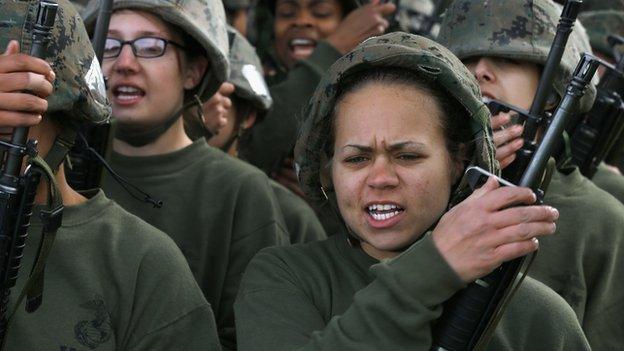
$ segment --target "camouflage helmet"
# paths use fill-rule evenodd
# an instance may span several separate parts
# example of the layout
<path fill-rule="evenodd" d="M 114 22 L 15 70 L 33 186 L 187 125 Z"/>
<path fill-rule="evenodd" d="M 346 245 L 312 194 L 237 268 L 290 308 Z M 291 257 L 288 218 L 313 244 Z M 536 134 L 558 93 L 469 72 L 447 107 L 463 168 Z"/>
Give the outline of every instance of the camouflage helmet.
<path fill-rule="evenodd" d="M 309 200 L 320 208 L 326 208 L 325 203 L 326 199 L 336 202 L 327 165 L 333 155 L 327 155 L 325 146 L 330 142 L 333 113 L 337 95 L 345 79 L 355 73 L 382 67 L 393 67 L 407 70 L 429 82 L 438 86 L 466 110 L 465 118 L 470 118 L 475 145 L 474 155 L 467 155 L 472 165 L 477 165 L 495 174 L 500 171 L 496 160 L 490 125 L 490 114 L 487 108 L 482 102 L 478 84 L 472 75 L 461 62 L 446 48 L 427 38 L 400 32 L 394 32 L 382 36 L 370 38 L 359 45 L 352 51 L 334 63 L 317 87 L 313 96 L 304 112 L 304 119 L 295 148 L 295 160 L 300 183 Z M 467 189 L 466 179 L 462 179 L 452 196 L 455 199 Z"/>
<path fill-rule="evenodd" d="M 400 30 L 414 34 L 422 35 L 432 37 L 436 36 L 439 29 L 438 20 L 437 5 L 434 0 L 396 0 L 397 8 L 394 17 Z"/>
<path fill-rule="evenodd" d="M 108 122 L 111 114 L 111 109 L 107 99 L 102 72 L 81 19 L 73 5 L 65 0 L 58 0 L 59 5 L 53 30 L 52 37 L 47 46 L 46 57 L 56 75 L 53 94 L 48 97 L 48 108 L 46 114 L 61 126 L 76 129 L 84 123 L 97 124 Z M 27 24 L 34 20 L 37 12 L 39 2 L 35 0 L 24 1 L 0 0 L 0 24 L 0 48 L 6 48 L 10 40 L 17 40 L 20 44 L 21 53 L 29 53 L 31 48 L 32 26 Z"/>
<path fill-rule="evenodd" d="M 612 51 L 611 47 L 607 41 L 607 37 L 611 34 L 618 35 L 624 37 L 624 9 L 620 11 L 610 10 L 603 10 L 583 12 L 579 15 L 579 19 L 587 29 L 592 47 L 595 51 L 612 56 Z"/>
<path fill-rule="evenodd" d="M 230 53 L 229 58 L 231 67 L 228 82 L 232 83 L 235 87 L 234 94 L 242 99 L 250 102 L 259 110 L 263 112 L 267 111 L 271 106 L 273 102 L 267 86 L 262 74 L 262 66 L 253 46 L 237 31 L 233 28 L 228 26 L 228 34 L 230 37 Z"/>
<path fill-rule="evenodd" d="M 443 16 L 438 42 L 447 47 L 462 60 L 480 56 L 500 57 L 531 62 L 541 65 L 545 64 L 554 38 L 562 7 L 550 0 L 495 1 L 483 0 L 457 0 L 451 4 Z M 555 73 L 553 84 L 555 92 L 559 98 L 563 97 L 567 85 L 584 49 L 572 44 L 583 41 L 578 36 L 583 30 L 577 21 L 559 66 Z M 586 111 L 591 108 L 595 95 L 595 86 L 590 86 L 581 102 L 581 110 Z"/>
<path fill-rule="evenodd" d="M 76 10 L 79 14 L 82 14 L 86 8 L 89 2 L 90 1 L 80 0 L 69 0 L 74 6 Z"/>
<path fill-rule="evenodd" d="M 199 43 L 205 51 L 209 62 L 209 66 L 200 84 L 188 95 L 187 100 L 193 99 L 193 95 L 197 95 L 204 102 L 213 95 L 227 78 L 228 72 L 228 63 L 227 59 L 228 47 L 228 42 L 226 30 L 226 23 L 224 9 L 221 1 L 211 0 L 114 0 L 113 11 L 124 9 L 136 9 L 155 14 L 167 22 L 181 29 Z"/>

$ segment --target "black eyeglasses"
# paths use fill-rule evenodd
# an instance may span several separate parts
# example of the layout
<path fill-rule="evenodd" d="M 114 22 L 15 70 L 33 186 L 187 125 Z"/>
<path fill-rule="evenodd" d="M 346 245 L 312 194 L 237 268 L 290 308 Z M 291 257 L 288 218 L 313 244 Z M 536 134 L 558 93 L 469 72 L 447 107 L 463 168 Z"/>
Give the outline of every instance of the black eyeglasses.
<path fill-rule="evenodd" d="M 127 44 L 131 46 L 134 55 L 138 58 L 155 58 L 164 55 L 168 43 L 185 50 L 184 46 L 173 41 L 156 37 L 142 37 L 129 41 L 124 41 L 113 38 L 107 38 L 106 41 L 104 51 L 103 58 L 114 58 L 118 57 L 122 50 L 123 46 Z"/>

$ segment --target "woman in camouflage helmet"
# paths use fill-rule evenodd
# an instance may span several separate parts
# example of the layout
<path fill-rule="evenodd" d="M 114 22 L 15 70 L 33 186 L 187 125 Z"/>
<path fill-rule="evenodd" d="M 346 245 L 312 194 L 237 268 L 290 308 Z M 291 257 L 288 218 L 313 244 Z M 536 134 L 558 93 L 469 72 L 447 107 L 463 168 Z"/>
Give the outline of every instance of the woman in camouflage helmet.
<path fill-rule="evenodd" d="M 617 278 L 624 275 L 624 258 L 621 254 L 624 249 L 624 207 L 614 198 L 583 177 L 576 167 L 561 161 L 552 178 L 544 202 L 557 208 L 561 214 L 557 227 L 558 235 L 542 240 L 539 254 L 530 270 L 529 274 L 550 287 L 563 297 L 574 310 L 592 347 L 596 349 L 618 349 L 624 341 L 620 326 L 624 323 L 624 280 Z M 496 2 L 484 0 L 458 0 L 445 12 L 438 40 L 460 58 L 477 78 L 483 95 L 529 109 L 554 36 L 561 8 L 549 0 L 519 0 L 511 2 Z M 550 108 L 554 107 L 561 97 L 581 52 L 588 50 L 587 39 L 583 40 L 578 22 L 554 78 Z M 522 146 L 522 126 L 500 128 L 511 120 L 509 115 L 500 114 L 492 118 L 494 141 L 497 146 L 497 159 L 505 166 L 514 159 L 516 150 Z M 593 94 L 583 98 L 579 112 L 586 112 L 592 106 Z"/>
<path fill-rule="evenodd" d="M 468 187 L 462 173 L 468 165 L 476 165 L 497 173 L 486 107 L 481 103 L 477 84 L 458 59 L 443 47 L 427 39 L 402 33 L 393 33 L 367 40 L 332 66 L 311 100 L 295 152 L 302 187 L 314 202 L 328 202 L 344 221 L 343 230 L 326 241 L 299 246 L 267 249 L 256 256 L 247 269 L 236 304 L 239 344 L 242 350 L 291 350 L 296 349 L 389 350 L 430 349 L 432 341 L 432 325 L 439 316 L 444 302 L 468 283 L 488 273 L 502 262 L 537 249 L 536 237 L 553 233 L 557 214 L 555 209 L 543 206 L 523 206 L 508 208 L 511 204 L 532 204 L 536 198 L 527 188 L 500 188 L 493 178 L 465 199 Z M 492 343 L 493 349 L 531 349 L 539 346 L 550 350 L 587 349 L 586 343 L 572 312 L 562 299 L 543 285 L 529 278 L 521 287 L 508 309 Z"/>
<path fill-rule="evenodd" d="M 46 52 L 46 61 L 17 53 L 30 50 L 32 23 L 27 24 L 36 14 L 38 1 L 0 1 L 0 23 L 0 48 L 5 51 L 0 57 L 0 121 L 4 139 L 10 128 L 20 125 L 31 126 L 29 136 L 37 140 L 39 153 L 55 171 L 54 177 L 64 206 L 62 222 L 46 261 L 42 305 L 33 313 L 24 312 L 24 303 L 18 304 L 18 296 L 27 283 L 30 269 L 38 254 L 38 244 L 43 234 L 43 221 L 39 215 L 49 191 L 42 185 L 38 190 L 19 276 L 10 296 L 9 309 L 17 309 L 10 321 L 4 344 L 7 350 L 87 350 L 220 350 L 217 331 L 210 305 L 204 299 L 181 252 L 165 234 L 125 211 L 97 189 L 82 193 L 75 192 L 67 183 L 62 163 L 72 133 L 82 125 L 105 123 L 111 114 L 105 95 L 103 77 L 81 19 L 68 1 L 60 0 L 51 41 Z M 36 95 L 25 94 L 25 89 Z"/>
<path fill-rule="evenodd" d="M 163 202 L 162 208 L 155 208 L 139 201 L 124 186 L 108 176 L 104 180 L 103 187 L 107 194 L 127 210 L 168 234 L 180 247 L 208 301 L 214 309 L 223 348 L 235 349 L 233 302 L 243 270 L 255 252 L 264 247 L 289 243 L 280 209 L 266 176 L 249 165 L 208 146 L 203 138 L 193 141 L 185 133 L 182 116 L 184 109 L 191 116 L 186 122 L 203 124 L 200 111 L 202 102 L 214 93 L 227 76 L 227 38 L 223 7 L 219 1 L 193 0 L 182 2 L 171 0 L 122 0 L 114 2 L 102 66 L 107 77 L 114 116 L 117 122 L 110 163 L 118 174 Z"/>

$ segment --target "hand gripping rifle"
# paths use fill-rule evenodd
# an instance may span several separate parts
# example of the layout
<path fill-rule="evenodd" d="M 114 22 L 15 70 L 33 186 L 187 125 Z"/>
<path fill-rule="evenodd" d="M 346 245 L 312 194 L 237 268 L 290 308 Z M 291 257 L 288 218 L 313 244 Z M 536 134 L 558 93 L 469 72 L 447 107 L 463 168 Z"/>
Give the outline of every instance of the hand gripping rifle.
<path fill-rule="evenodd" d="M 564 96 L 554 114 L 550 125 L 538 149 L 536 139 L 539 128 L 545 120 L 542 116 L 547 99 L 550 93 L 555 71 L 559 65 L 568 39 L 580 9 L 581 1 L 568 0 L 565 4 L 549 54 L 531 108 L 528 112 L 517 109 L 524 124 L 524 146 L 518 151 L 516 161 L 506 169 L 504 178 L 515 184 L 533 189 L 541 200 L 542 196 L 538 188 L 548 161 L 559 141 L 559 137 L 568 121 L 575 114 L 575 110 L 598 66 L 597 61 L 585 55 L 578 66 Z M 434 326 L 432 350 L 464 351 L 485 348 L 509 299 L 521 281 L 518 273 L 527 268 L 525 256 L 505 263 L 483 278 L 478 279 L 456 294 L 445 304 L 443 313 Z"/>
<path fill-rule="evenodd" d="M 597 97 L 590 111 L 579 119 L 576 125 L 571 127 L 572 132 L 571 141 L 571 154 L 572 160 L 579 168 L 582 174 L 591 179 L 597 171 L 597 167 L 607 156 L 612 148 L 622 136 L 624 129 L 624 57 L 622 57 L 615 67 L 605 62 L 600 62 L 606 69 L 597 87 Z"/>
<path fill-rule="evenodd" d="M 33 140 L 27 140 L 29 127 L 19 127 L 14 130 L 10 142 L 0 140 L 0 147 L 5 151 L 2 161 L 3 166 L 0 172 L 0 348 L 4 342 L 9 319 L 8 310 L 10 291 L 16 284 L 23 254 L 34 201 L 40 179 L 42 174 L 47 174 L 35 161 L 37 157 L 37 142 Z M 33 31 L 30 55 L 35 57 L 44 58 L 47 44 L 50 39 L 50 35 L 55 19 L 58 6 L 55 0 L 40 0 Z M 27 312 L 32 312 L 38 308 L 41 303 L 41 290 L 33 296 L 29 291 L 26 306 Z M 45 225 L 60 226 L 60 217 L 62 207 L 56 211 L 42 211 L 40 216 L 51 218 L 53 223 L 47 220 Z M 28 164 L 22 175 L 22 165 L 25 157 L 28 157 Z M 17 306 L 23 296 L 18 299 Z"/>

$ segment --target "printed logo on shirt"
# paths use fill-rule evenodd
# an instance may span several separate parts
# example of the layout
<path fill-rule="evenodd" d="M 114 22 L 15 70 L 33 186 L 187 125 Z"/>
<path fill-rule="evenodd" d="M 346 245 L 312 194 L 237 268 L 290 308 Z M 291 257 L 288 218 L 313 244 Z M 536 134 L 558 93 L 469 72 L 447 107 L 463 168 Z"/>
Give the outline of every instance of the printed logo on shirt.
<path fill-rule="evenodd" d="M 74 329 L 75 336 L 78 342 L 92 350 L 105 343 L 111 338 L 113 331 L 110 316 L 106 308 L 104 301 L 101 296 L 96 296 L 93 300 L 87 301 L 79 306 L 90 311 L 93 315 L 93 319 L 79 321 L 75 326 Z"/>

